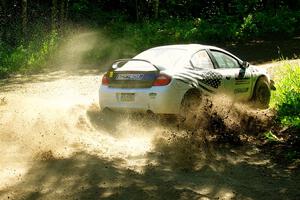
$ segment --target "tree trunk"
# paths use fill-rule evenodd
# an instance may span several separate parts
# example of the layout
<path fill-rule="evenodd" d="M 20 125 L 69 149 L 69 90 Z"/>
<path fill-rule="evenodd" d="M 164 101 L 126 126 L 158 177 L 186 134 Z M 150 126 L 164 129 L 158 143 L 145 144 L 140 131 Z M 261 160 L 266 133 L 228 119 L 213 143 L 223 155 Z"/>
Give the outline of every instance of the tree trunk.
<path fill-rule="evenodd" d="M 1 27 L 5 27 L 4 26 L 6 23 L 6 8 L 5 1 L 3 0 L 0 1 L 1 2 L 0 7 L 0 18 L 1 16 L 0 25 Z M 5 28 L 2 28 L 0 30 L 0 37 L 2 40 L 5 30 Z M 2 18 L 4 19 L 1 19 Z"/>
<path fill-rule="evenodd" d="M 154 18 L 157 19 L 158 18 L 159 10 L 159 0 L 154 0 L 155 5 L 154 8 Z"/>
<path fill-rule="evenodd" d="M 27 21 L 28 23 L 27 16 L 27 0 L 22 0 L 22 17 L 21 15 L 22 19 L 22 31 L 24 38 L 26 38 L 27 32 Z"/>
<path fill-rule="evenodd" d="M 135 4 L 136 14 L 136 21 L 139 21 L 139 13 L 138 4 L 138 0 L 135 0 Z"/>
<path fill-rule="evenodd" d="M 274 0 L 273 4 L 274 2 L 274 10 L 276 16 L 277 14 L 277 9 L 278 5 L 277 4 L 277 0 Z"/>
<path fill-rule="evenodd" d="M 64 25 L 65 17 L 65 0 L 61 0 L 60 9 L 60 25 L 63 26 Z"/>
<path fill-rule="evenodd" d="M 51 26 L 52 31 L 55 31 L 57 28 L 57 0 L 52 0 L 51 16 L 52 23 Z"/>
<path fill-rule="evenodd" d="M 3 10 L 7 7 L 6 6 L 5 0 L 1 0 L 0 3 L 0 11 L 5 11 Z"/>
<path fill-rule="evenodd" d="M 69 8 L 69 0 L 66 0 L 65 5 L 66 3 L 65 8 L 65 12 L 64 21 L 68 20 Z"/>

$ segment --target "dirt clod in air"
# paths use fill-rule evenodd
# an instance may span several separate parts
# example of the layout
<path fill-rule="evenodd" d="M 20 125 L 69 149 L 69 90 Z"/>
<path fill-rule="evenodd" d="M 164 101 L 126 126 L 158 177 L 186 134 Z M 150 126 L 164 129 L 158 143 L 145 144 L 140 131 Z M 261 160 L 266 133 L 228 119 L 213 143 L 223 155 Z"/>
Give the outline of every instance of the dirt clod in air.
<path fill-rule="evenodd" d="M 3 106 L 7 104 L 7 100 L 6 97 L 0 97 L 0 106 Z"/>
<path fill-rule="evenodd" d="M 214 140 L 223 143 L 229 143 L 235 145 L 241 145 L 245 141 L 253 136 L 257 136 L 262 133 L 270 129 L 275 123 L 275 116 L 273 110 L 260 110 L 243 103 L 233 102 L 229 97 L 223 96 L 217 96 L 213 98 L 205 98 L 201 105 L 197 108 L 193 114 L 194 121 L 188 123 L 187 129 L 193 131 L 207 132 L 207 134 L 201 134 L 207 137 L 214 138 Z"/>
<path fill-rule="evenodd" d="M 52 150 L 48 150 L 50 151 L 44 151 L 38 152 L 35 156 L 35 160 L 48 161 L 54 160 L 56 159 L 54 155 L 53 154 Z"/>

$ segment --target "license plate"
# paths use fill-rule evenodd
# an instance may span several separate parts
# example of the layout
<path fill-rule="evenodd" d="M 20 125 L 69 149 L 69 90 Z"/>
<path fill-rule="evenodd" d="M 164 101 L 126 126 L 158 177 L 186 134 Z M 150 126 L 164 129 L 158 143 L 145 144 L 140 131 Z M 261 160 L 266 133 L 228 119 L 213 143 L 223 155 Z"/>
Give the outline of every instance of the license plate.
<path fill-rule="evenodd" d="M 119 96 L 120 101 L 125 102 L 131 102 L 135 100 L 135 94 L 133 93 L 121 93 Z"/>
<path fill-rule="evenodd" d="M 144 76 L 144 74 L 117 74 L 116 79 L 117 80 L 142 80 Z"/>

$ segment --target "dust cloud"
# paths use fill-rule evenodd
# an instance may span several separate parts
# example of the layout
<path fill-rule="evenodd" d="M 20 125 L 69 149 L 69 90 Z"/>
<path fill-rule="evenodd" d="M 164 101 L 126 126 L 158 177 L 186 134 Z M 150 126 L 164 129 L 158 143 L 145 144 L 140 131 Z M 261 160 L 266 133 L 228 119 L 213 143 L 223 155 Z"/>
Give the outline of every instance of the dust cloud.
<path fill-rule="evenodd" d="M 0 156 L 1 176 L 0 189 L 21 181 L 20 177 L 24 175 L 35 160 L 63 159 L 83 150 L 96 155 L 107 157 L 107 159 L 133 157 L 144 153 L 151 148 L 150 142 L 155 132 L 146 134 L 139 126 L 133 126 L 125 119 L 120 120 L 118 124 L 113 125 L 116 130 L 109 132 L 108 129 L 96 130 L 91 122 L 96 120 L 86 114 L 89 113 L 98 113 L 98 91 L 101 75 L 98 69 L 84 69 L 89 67 L 90 63 L 86 62 L 86 57 L 94 51 L 115 56 L 117 51 L 103 34 L 101 30 L 92 31 L 83 28 L 72 32 L 61 43 L 59 49 L 52 57 L 47 66 L 53 66 L 49 73 L 26 76 L 19 76 L 1 81 L 0 98 L 1 102 L 0 107 L 0 151 L 4 153 Z M 112 58 L 108 57 L 106 62 L 110 62 Z M 112 52 L 105 52 L 107 48 Z"/>
<path fill-rule="evenodd" d="M 108 37 L 105 32 L 101 29 L 93 29 L 93 30 L 83 27 L 77 28 L 73 30 L 72 28 L 67 32 L 70 33 L 65 36 L 59 41 L 59 45 L 57 51 L 51 56 L 46 65 L 50 71 L 56 70 L 62 70 L 72 72 L 84 69 L 96 69 L 104 71 L 109 67 L 114 60 L 121 58 L 127 58 L 131 57 L 137 53 L 132 46 L 132 42 L 130 39 L 116 38 L 112 39 Z"/>
<path fill-rule="evenodd" d="M 104 38 L 101 34 L 94 31 L 84 31 L 74 34 L 69 35 L 71 36 L 66 37 L 65 42 L 62 43 L 59 49 L 55 58 L 56 62 L 54 63 L 61 68 L 66 69 L 74 69 L 72 70 L 78 69 L 84 65 L 83 61 L 84 59 L 84 55 L 93 49 L 97 44 L 98 43 L 105 43 L 106 40 Z"/>
<path fill-rule="evenodd" d="M 278 174 L 271 180 L 277 185 L 266 185 L 267 181 L 261 181 L 261 173 L 267 173 L 257 168 L 268 166 L 268 159 L 260 155 L 258 149 L 239 146 L 246 140 L 241 136 L 261 133 L 272 123 L 272 114 L 267 111 L 258 111 L 248 106 L 228 100 L 224 101 L 225 97 L 216 97 L 212 100 L 207 100 L 206 105 L 198 108 L 189 124 L 183 124 L 175 118 L 159 118 L 151 116 L 107 113 L 101 112 L 98 103 L 98 90 L 102 75 L 96 70 L 80 70 L 73 74 L 65 69 L 77 70 L 83 62 L 83 54 L 92 49 L 99 39 L 95 32 L 86 32 L 73 37 L 64 44 L 57 60 L 62 66 L 59 71 L 43 74 L 17 77 L 1 81 L 0 98 L 0 198 L 18 199 L 23 198 L 31 199 L 37 197 L 49 199 L 58 198 L 113 198 L 138 199 L 145 195 L 152 199 L 170 198 L 175 199 L 191 196 L 207 199 L 211 198 L 256 197 L 244 190 L 243 185 L 255 186 L 258 191 L 268 190 L 270 195 L 280 187 L 294 184 L 288 181 L 278 182 Z M 222 148 L 224 142 L 233 143 L 239 147 L 234 149 L 228 147 Z M 252 182 L 245 176 L 251 174 L 253 178 Z M 285 195 L 292 189 L 288 188 L 281 195 Z M 267 175 L 274 175 L 273 169 Z"/>
<path fill-rule="evenodd" d="M 67 157 L 78 151 L 84 150 L 90 153 L 109 158 L 129 158 L 145 154 L 151 147 L 151 139 L 155 136 L 157 131 L 155 128 L 150 130 L 142 128 L 139 124 L 131 124 L 129 119 L 120 119 L 110 127 L 103 125 L 104 129 L 95 129 L 91 121 L 95 122 L 99 109 L 97 106 L 97 101 L 98 97 L 97 92 L 100 81 L 100 76 L 72 76 L 50 82 L 28 83 L 20 83 L 21 87 L 18 91 L 10 91 L 0 94 L 4 98 L 7 104 L 0 106 L 0 119 L 1 141 L 0 150 L 5 153 L 0 160 L 2 171 L 0 176 L 5 178 L 7 181 L 26 172 L 26 167 L 33 159 L 42 159 L 54 157 L 59 158 Z M 6 185 L 6 181 L 2 181 L 1 187 Z M 87 115 L 87 113 L 97 113 L 93 115 Z M 101 127 L 101 119 L 97 124 Z"/>

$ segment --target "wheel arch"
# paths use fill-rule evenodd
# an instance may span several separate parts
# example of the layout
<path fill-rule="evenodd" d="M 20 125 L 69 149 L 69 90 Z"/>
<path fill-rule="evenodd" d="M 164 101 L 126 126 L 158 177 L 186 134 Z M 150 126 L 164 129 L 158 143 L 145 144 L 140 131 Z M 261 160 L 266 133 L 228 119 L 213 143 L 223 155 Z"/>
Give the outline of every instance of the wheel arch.
<path fill-rule="evenodd" d="M 198 88 L 191 88 L 187 90 L 182 97 L 181 101 L 181 105 L 184 99 L 185 98 L 190 95 L 197 95 L 201 96 L 202 95 L 202 91 Z"/>
<path fill-rule="evenodd" d="M 255 81 L 252 88 L 252 94 L 250 99 L 253 99 L 254 97 L 255 89 L 259 80 L 261 79 L 265 79 L 270 85 L 270 83 L 269 79 L 266 75 L 262 74 L 258 76 Z"/>

